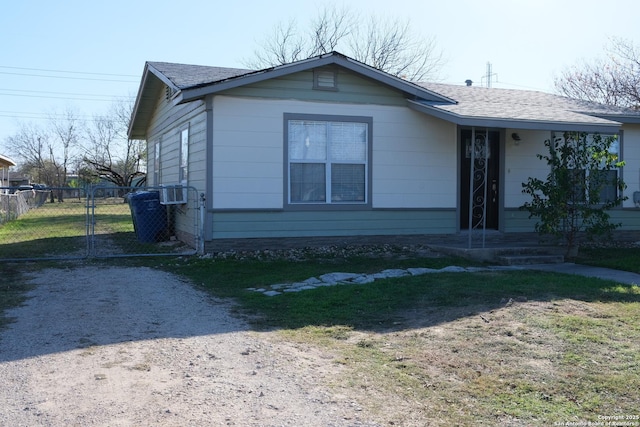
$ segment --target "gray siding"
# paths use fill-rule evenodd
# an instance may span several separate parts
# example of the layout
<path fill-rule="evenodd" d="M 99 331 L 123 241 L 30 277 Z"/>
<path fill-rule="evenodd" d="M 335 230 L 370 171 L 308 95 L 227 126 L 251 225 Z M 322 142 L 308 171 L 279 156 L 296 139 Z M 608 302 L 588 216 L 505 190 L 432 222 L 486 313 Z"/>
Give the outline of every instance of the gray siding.
<path fill-rule="evenodd" d="M 167 132 L 168 130 L 175 129 L 182 125 L 188 118 L 200 112 L 204 111 L 204 101 L 195 101 L 181 105 L 174 105 L 174 101 L 167 100 L 163 97 L 159 97 L 147 134 L 149 140 L 157 136 Z"/>
<path fill-rule="evenodd" d="M 293 99 L 305 101 L 336 102 L 406 106 L 406 98 L 398 91 L 386 87 L 348 71 L 340 69 L 338 73 L 338 91 L 313 90 L 313 70 L 306 71 L 279 78 L 275 78 L 262 82 L 227 91 L 223 94 L 228 96 L 251 97 L 279 99 Z"/>
<path fill-rule="evenodd" d="M 503 221 L 504 225 L 503 232 L 533 232 L 537 219 L 535 218 L 528 219 L 529 213 L 525 211 L 521 211 L 517 209 L 507 209 Z M 616 230 L 640 230 L 640 209 L 614 209 L 609 212 L 610 218 L 610 222 L 614 224 L 621 223 L 624 225 Z"/>
<path fill-rule="evenodd" d="M 609 212 L 612 223 L 621 223 L 624 225 L 621 227 L 617 230 L 640 230 L 640 209 L 634 208 L 629 209 L 616 209 Z"/>
<path fill-rule="evenodd" d="M 300 237 L 323 236 L 380 235 L 441 234 L 451 234 L 456 232 L 456 209 L 444 210 L 391 210 L 316 212 L 292 212 L 288 211 L 262 212 L 247 211 L 243 212 L 235 212 L 213 211 L 213 239 L 240 238 Z"/>
<path fill-rule="evenodd" d="M 503 218 L 502 219 L 502 231 L 507 232 L 533 232 L 535 226 L 536 220 L 535 218 L 529 219 L 529 212 L 523 211 L 517 209 L 505 209 Z"/>
<path fill-rule="evenodd" d="M 175 232 L 184 241 L 193 244 L 194 238 L 196 217 L 193 210 L 198 207 L 198 194 L 205 191 L 206 181 L 206 116 L 203 101 L 196 101 L 181 105 L 174 105 L 173 101 L 165 99 L 162 95 L 156 102 L 156 107 L 147 132 L 149 145 L 148 156 L 148 163 L 150 170 L 148 185 L 153 186 L 164 184 L 179 184 L 180 146 L 180 133 L 185 127 L 189 127 L 189 148 L 188 185 L 196 189 L 189 189 L 189 209 L 175 208 Z M 154 146 L 155 141 L 160 141 L 161 147 L 161 159 L 160 182 L 153 182 Z M 164 89 L 160 94 L 164 95 Z"/>
<path fill-rule="evenodd" d="M 173 101 L 164 99 L 164 96 L 160 96 L 156 103 L 156 107 L 147 132 L 147 141 L 152 145 L 158 138 L 161 142 L 161 159 L 162 169 L 160 174 L 162 178 L 160 183 L 149 182 L 150 185 L 167 184 L 174 184 L 178 182 L 180 139 L 179 131 L 186 125 L 194 126 L 194 130 L 190 131 L 191 134 L 197 134 L 201 139 L 204 135 L 205 130 L 204 117 L 204 102 L 196 101 L 182 105 L 174 105 Z M 191 166 L 192 157 L 190 152 L 190 168 L 189 174 L 194 173 L 194 178 L 204 180 L 198 176 L 198 170 Z M 153 149 L 149 149 L 148 154 L 148 164 L 153 166 L 154 158 Z M 203 147 L 194 147 L 195 157 L 197 157 L 198 150 L 203 150 Z M 160 92 L 164 94 L 164 90 Z"/>
<path fill-rule="evenodd" d="M 197 114 L 191 116 L 189 123 L 190 129 L 189 156 L 188 185 L 196 188 L 199 192 L 205 192 L 206 188 L 206 170 L 207 166 L 206 157 L 206 113 L 202 110 L 198 109 Z"/>

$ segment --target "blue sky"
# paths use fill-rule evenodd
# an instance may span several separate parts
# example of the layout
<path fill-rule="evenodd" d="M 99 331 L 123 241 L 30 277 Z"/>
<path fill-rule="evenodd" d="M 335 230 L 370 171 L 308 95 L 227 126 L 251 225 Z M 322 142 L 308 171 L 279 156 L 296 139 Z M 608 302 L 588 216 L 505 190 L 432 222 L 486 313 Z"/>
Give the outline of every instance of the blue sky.
<path fill-rule="evenodd" d="M 42 124 L 48 115 L 73 108 L 82 119 L 105 112 L 115 97 L 135 96 L 145 61 L 161 61 L 233 67 L 245 67 L 243 61 L 251 56 L 261 39 L 276 23 L 294 18 L 303 24 L 325 4 L 343 5 L 338 1 L 269 0 L 247 0 L 240 2 L 213 0 L 192 1 L 138 0 L 59 0 L 23 0 L 5 2 L 0 19 L 0 153 L 11 156 L 5 149 L 4 140 L 17 131 L 19 123 L 31 122 Z M 385 0 L 348 0 L 349 8 L 364 16 L 371 14 L 410 19 L 414 32 L 433 37 L 447 60 L 440 77 L 444 83 L 462 84 L 468 78 L 480 85 L 489 61 L 496 76 L 492 86 L 501 87 L 553 91 L 553 77 L 568 66 L 601 56 L 609 37 L 622 37 L 640 44 L 640 28 L 636 21 L 640 13 L 640 3 L 636 0 L 518 0 L 448 1 L 406 0 L 401 2 Z"/>

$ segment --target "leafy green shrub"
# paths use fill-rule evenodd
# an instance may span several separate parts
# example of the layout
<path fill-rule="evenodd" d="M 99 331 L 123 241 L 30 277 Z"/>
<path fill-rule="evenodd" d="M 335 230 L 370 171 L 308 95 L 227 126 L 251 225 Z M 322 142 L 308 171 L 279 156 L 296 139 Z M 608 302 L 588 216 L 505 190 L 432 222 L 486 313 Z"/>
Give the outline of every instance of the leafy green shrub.
<path fill-rule="evenodd" d="M 524 193 L 532 197 L 531 201 L 524 204 L 521 208 L 529 212 L 529 218 L 538 217 L 535 229 L 538 233 L 551 235 L 563 238 L 567 248 L 567 256 L 576 248 L 578 234 L 584 232 L 590 237 L 609 233 L 621 224 L 611 224 L 608 210 L 621 204 L 626 198 L 621 196 L 621 192 L 626 187 L 616 170 L 625 164 L 619 160 L 617 149 L 617 135 L 609 136 L 579 132 L 567 132 L 560 137 L 544 141 L 549 154 L 537 154 L 538 158 L 546 161 L 550 168 L 546 180 L 530 177 L 527 182 L 522 184 Z"/>

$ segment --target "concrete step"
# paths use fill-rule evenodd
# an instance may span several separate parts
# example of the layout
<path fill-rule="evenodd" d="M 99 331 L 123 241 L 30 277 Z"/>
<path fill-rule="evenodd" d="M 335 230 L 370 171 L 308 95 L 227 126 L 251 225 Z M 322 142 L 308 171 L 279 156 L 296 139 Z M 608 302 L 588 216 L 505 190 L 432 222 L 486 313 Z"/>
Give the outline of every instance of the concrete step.
<path fill-rule="evenodd" d="M 564 256 L 556 254 L 525 254 L 509 255 L 505 254 L 496 257 L 496 261 L 502 265 L 521 265 L 544 264 L 555 264 L 564 262 Z"/>

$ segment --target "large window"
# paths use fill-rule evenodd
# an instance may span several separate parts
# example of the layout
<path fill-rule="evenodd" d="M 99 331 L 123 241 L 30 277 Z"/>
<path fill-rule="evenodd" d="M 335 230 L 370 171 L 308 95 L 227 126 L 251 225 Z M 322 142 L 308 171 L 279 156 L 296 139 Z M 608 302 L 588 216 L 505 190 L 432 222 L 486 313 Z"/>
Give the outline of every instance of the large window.
<path fill-rule="evenodd" d="M 570 169 L 568 177 L 573 184 L 573 196 L 571 202 L 576 203 L 589 203 L 600 204 L 612 202 L 619 196 L 619 191 L 617 183 L 620 172 L 616 167 L 609 169 L 595 169 L 591 170 L 579 169 Z M 620 140 L 619 134 L 612 142 L 609 148 L 609 154 L 616 162 L 621 159 Z M 594 135 L 586 135 L 583 141 L 577 141 L 586 143 L 588 149 L 594 142 Z M 610 138 L 610 136 L 604 135 L 597 137 L 601 139 Z M 589 154 L 588 150 L 584 152 Z"/>
<path fill-rule="evenodd" d="M 365 205 L 369 203 L 369 170 L 371 118 L 285 115 L 288 165 L 288 203 L 292 205 L 298 204 L 351 205 Z"/>

